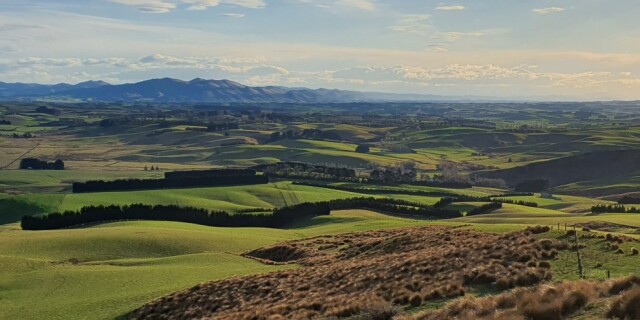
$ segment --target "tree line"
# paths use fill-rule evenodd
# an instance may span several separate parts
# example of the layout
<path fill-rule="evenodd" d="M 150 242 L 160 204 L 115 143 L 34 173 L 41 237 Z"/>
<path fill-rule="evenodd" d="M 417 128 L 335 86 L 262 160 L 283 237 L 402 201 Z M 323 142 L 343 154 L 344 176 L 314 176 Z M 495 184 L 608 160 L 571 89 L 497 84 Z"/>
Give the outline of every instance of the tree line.
<path fill-rule="evenodd" d="M 3 119 L 0 119 L 0 125 L 11 125 L 12 123 L 11 121 Z"/>
<path fill-rule="evenodd" d="M 531 207 L 538 207 L 538 203 L 534 202 L 519 200 L 510 199 L 498 198 L 492 198 L 494 202 L 504 203 L 517 205 Z"/>
<path fill-rule="evenodd" d="M 25 158 L 21 159 L 19 169 L 44 170 L 64 170 L 65 166 L 63 161 L 59 159 L 52 162 L 36 159 L 38 158 Z"/>
<path fill-rule="evenodd" d="M 619 204 L 613 204 L 609 205 L 602 204 L 598 205 L 592 206 L 591 211 L 593 213 L 599 214 L 604 213 L 640 213 L 640 208 L 636 207 L 626 207 L 625 205 Z"/>
<path fill-rule="evenodd" d="M 114 205 L 108 206 L 88 206 L 76 211 L 68 211 L 39 216 L 23 216 L 21 220 L 21 227 L 25 230 L 51 230 L 109 221 L 131 220 L 173 221 L 220 227 L 251 227 L 280 228 L 297 219 L 326 215 L 330 214 L 329 206 L 325 203 L 304 203 L 294 206 L 281 208 L 265 214 L 232 214 L 225 211 L 209 211 L 205 209 L 190 207 L 181 207 L 173 205 L 151 205 L 137 204 L 121 206 Z"/>
<path fill-rule="evenodd" d="M 213 169 L 209 170 L 201 170 L 179 171 L 165 172 L 164 176 L 166 180 L 167 179 L 206 178 L 216 178 L 243 177 L 249 177 L 256 176 L 257 173 L 256 170 L 250 169 Z"/>
<path fill-rule="evenodd" d="M 474 196 L 462 195 L 456 195 L 442 198 L 434 204 L 434 207 L 442 207 L 458 202 L 481 202 L 504 203 L 513 204 L 531 207 L 538 207 L 538 204 L 534 202 L 521 201 L 517 200 L 509 199 L 495 198 L 491 196 L 478 197 Z"/>
<path fill-rule="evenodd" d="M 357 178 L 356 171 L 352 169 L 341 167 L 333 167 L 297 162 L 280 162 L 276 163 L 258 165 L 251 168 L 251 169 L 263 172 L 267 176 L 277 178 L 287 178 L 310 179 L 318 180 L 341 181 L 347 181 L 356 182 Z"/>
<path fill-rule="evenodd" d="M 400 189 L 378 188 L 357 187 L 353 187 L 341 185 L 331 185 L 315 183 L 305 182 L 293 182 L 293 184 L 313 187 L 317 187 L 350 192 L 370 194 L 401 194 L 421 196 L 432 197 L 455 197 L 459 194 L 456 193 L 443 191 L 428 191 L 414 190 Z"/>
<path fill-rule="evenodd" d="M 275 209 L 268 213 L 234 214 L 224 211 L 210 211 L 205 209 L 172 205 L 151 205 L 137 204 L 121 206 L 114 205 L 108 206 L 87 206 L 77 211 L 67 211 L 38 216 L 23 216 L 21 220 L 21 227 L 25 230 L 51 230 L 72 227 L 86 224 L 110 221 L 131 220 L 172 221 L 219 227 L 249 227 L 282 228 L 298 219 L 327 215 L 333 210 L 366 209 L 395 215 L 419 217 L 429 219 L 448 219 L 460 217 L 460 211 L 437 208 L 419 203 L 389 198 L 362 198 L 341 199 L 314 203 L 306 203 Z"/>
<path fill-rule="evenodd" d="M 243 185 L 268 184 L 268 177 L 261 175 L 255 175 L 253 176 L 230 176 L 224 177 L 222 176 L 213 178 L 205 176 L 199 177 L 152 179 L 122 179 L 110 181 L 105 181 L 101 180 L 82 182 L 76 182 L 72 184 L 72 189 L 73 193 L 101 192 L 114 191 L 149 190 L 160 189 L 208 187 Z"/>

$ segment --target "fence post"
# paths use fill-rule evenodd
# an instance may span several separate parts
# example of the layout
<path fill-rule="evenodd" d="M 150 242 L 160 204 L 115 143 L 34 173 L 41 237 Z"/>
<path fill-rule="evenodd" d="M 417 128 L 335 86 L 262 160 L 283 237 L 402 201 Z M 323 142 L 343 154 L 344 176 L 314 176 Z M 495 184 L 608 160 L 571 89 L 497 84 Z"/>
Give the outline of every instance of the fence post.
<path fill-rule="evenodd" d="M 575 227 L 574 225 L 574 230 L 576 249 L 577 255 L 578 269 L 580 278 L 583 279 L 585 278 L 583 267 L 582 260 L 580 252 L 580 248 L 577 231 L 575 231 Z"/>

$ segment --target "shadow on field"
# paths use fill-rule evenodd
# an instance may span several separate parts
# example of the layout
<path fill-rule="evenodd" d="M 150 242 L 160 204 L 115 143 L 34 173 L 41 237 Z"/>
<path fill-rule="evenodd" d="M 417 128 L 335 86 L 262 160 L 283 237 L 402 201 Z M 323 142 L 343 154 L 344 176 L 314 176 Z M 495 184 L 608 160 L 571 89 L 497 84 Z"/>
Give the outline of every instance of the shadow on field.
<path fill-rule="evenodd" d="M 41 207 L 32 203 L 17 200 L 13 199 L 0 199 L 0 225 L 10 224 L 12 223 L 19 222 L 24 215 L 34 215 L 43 213 L 44 209 Z"/>
<path fill-rule="evenodd" d="M 335 224 L 350 223 L 355 222 L 362 221 L 362 218 L 356 217 L 343 217 L 329 216 L 331 217 L 323 216 L 318 217 L 308 218 L 299 220 L 286 226 L 284 229 L 295 229 L 315 227 L 324 225 Z"/>

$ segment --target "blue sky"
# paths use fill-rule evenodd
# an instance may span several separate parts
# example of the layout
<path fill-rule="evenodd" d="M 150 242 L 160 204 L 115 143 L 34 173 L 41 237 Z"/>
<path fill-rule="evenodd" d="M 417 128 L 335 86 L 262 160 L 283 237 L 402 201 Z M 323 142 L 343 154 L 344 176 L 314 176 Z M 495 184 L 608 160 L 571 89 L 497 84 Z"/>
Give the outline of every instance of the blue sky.
<path fill-rule="evenodd" d="M 159 77 L 232 79 L 249 85 L 280 85 L 448 95 L 476 95 L 514 97 L 562 96 L 577 99 L 640 99 L 640 3 L 636 0 L 478 0 L 444 1 L 416 0 L 46 0 L 0 1 L 0 82 L 72 83 L 93 79 L 122 83 Z"/>

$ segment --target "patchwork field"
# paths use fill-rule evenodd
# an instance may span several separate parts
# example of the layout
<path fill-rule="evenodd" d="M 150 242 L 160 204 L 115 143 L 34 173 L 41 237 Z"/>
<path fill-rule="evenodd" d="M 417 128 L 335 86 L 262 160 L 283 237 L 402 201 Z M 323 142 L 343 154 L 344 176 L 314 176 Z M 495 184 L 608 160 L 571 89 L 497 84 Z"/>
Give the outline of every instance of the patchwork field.
<path fill-rule="evenodd" d="M 369 312 L 384 319 L 436 319 L 450 316 L 466 303 L 487 314 L 463 313 L 468 318 L 494 317 L 531 318 L 519 301 L 497 314 L 489 307 L 522 294 L 539 306 L 538 296 L 553 286 L 559 301 L 575 295 L 575 288 L 588 288 L 585 305 L 569 309 L 573 319 L 606 315 L 610 304 L 627 296 L 627 292 L 607 293 L 613 283 L 578 283 L 574 280 L 616 278 L 639 274 L 640 216 L 635 213 L 590 213 L 595 205 L 614 205 L 623 195 L 635 195 L 640 185 L 634 162 L 614 177 L 578 180 L 518 193 L 516 184 L 540 177 L 523 175 L 523 179 L 479 179 L 482 174 L 508 170 L 526 170 L 528 165 L 543 163 L 547 172 L 563 174 L 573 169 L 554 164 L 584 154 L 640 149 L 640 128 L 635 109 L 624 106 L 551 106 L 544 104 L 454 104 L 358 105 L 136 106 L 55 105 L 53 114 L 38 113 L 30 103 L 0 104 L 0 118 L 12 123 L 0 125 L 0 294 L 0 319 L 111 319 L 122 317 L 156 318 L 158 314 L 232 319 L 259 314 L 295 318 L 322 316 L 355 319 Z M 271 210 L 301 204 L 353 198 L 372 198 L 398 201 L 374 210 L 362 204 L 311 218 L 295 216 L 277 228 L 225 228 L 175 222 L 98 220 L 49 231 L 26 231 L 19 228 L 22 216 L 46 217 L 50 213 L 100 206 L 140 204 L 187 207 L 247 215 L 269 214 Z M 125 179 L 162 179 L 166 171 L 245 167 L 287 161 L 306 164 L 303 170 L 289 163 L 269 178 L 269 184 L 81 193 L 71 193 L 72 182 Z M 64 160 L 65 170 L 19 170 L 22 159 Z M 456 196 L 458 200 L 435 207 L 443 198 Z M 585 119 L 584 108 L 594 113 Z M 508 200 L 499 207 L 484 207 Z M 233 296 L 240 304 L 224 300 Z"/>

